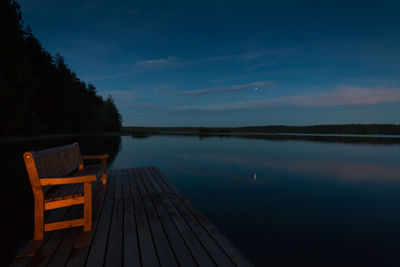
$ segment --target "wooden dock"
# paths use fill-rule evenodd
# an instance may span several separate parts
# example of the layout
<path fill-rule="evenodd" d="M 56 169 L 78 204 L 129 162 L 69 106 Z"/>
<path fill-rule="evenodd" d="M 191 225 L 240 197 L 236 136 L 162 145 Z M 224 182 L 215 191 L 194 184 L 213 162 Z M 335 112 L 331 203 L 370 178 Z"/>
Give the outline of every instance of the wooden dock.
<path fill-rule="evenodd" d="M 157 168 L 152 167 L 147 168 L 121 169 L 108 171 L 107 186 L 99 182 L 95 184 L 93 200 L 93 231 L 86 233 L 82 232 L 82 227 L 46 232 L 45 237 L 42 241 L 31 240 L 19 254 L 11 266 L 253 266 L 243 254 L 203 215 L 172 185 Z M 71 219 L 82 215 L 82 205 L 60 209 L 48 215 L 49 220 Z M 69 190 L 77 193 L 81 190 L 82 185 L 73 185 Z"/>

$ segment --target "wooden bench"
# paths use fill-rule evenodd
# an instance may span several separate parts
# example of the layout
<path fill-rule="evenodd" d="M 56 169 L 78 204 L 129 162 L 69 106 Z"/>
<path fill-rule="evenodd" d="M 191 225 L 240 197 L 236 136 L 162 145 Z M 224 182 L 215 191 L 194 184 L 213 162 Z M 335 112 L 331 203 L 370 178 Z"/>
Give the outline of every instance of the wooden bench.
<path fill-rule="evenodd" d="M 25 164 L 33 191 L 35 204 L 34 221 L 34 240 L 42 240 L 44 236 L 44 232 L 79 226 L 83 226 L 85 232 L 92 230 L 92 184 L 100 178 L 105 185 L 106 181 L 106 160 L 109 155 L 98 155 L 82 156 L 77 142 L 72 144 L 38 151 L 28 151 L 23 154 Z M 83 204 L 84 208 L 84 214 L 83 218 L 55 222 L 45 223 L 44 216 L 45 211 L 79 204 Z M 83 183 L 83 194 L 71 194 L 68 185 Z M 101 164 L 84 166 L 83 160 L 101 160 Z M 50 194 L 56 190 L 59 194 Z"/>

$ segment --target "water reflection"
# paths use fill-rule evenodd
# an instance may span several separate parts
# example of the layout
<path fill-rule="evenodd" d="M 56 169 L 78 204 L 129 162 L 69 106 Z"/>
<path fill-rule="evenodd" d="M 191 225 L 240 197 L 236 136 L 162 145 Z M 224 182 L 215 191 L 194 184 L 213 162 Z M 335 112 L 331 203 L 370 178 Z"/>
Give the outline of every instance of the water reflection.
<path fill-rule="evenodd" d="M 390 135 L 392 136 L 364 135 L 322 135 L 314 134 L 316 135 L 308 134 L 310 135 L 294 134 L 246 134 L 228 135 L 230 134 L 222 135 L 199 135 L 191 133 L 186 134 L 186 136 L 197 136 L 201 139 L 213 139 L 240 138 L 247 139 L 270 140 L 281 141 L 296 140 L 316 142 L 337 143 L 364 144 L 384 144 L 391 145 L 395 144 L 400 145 L 400 136 Z"/>
<path fill-rule="evenodd" d="M 400 266 L 400 227 L 400 149 L 399 142 L 389 143 L 389 138 L 371 144 L 367 138 L 350 143 L 352 139 L 323 141 L 321 136 L 319 140 L 285 139 L 231 138 L 204 138 L 200 140 L 192 136 L 166 136 L 158 135 L 151 138 L 133 138 L 125 136 L 120 140 L 74 140 L 56 141 L 61 144 L 77 141 L 82 145 L 82 153 L 105 153 L 117 155 L 113 164 L 115 168 L 123 168 L 141 166 L 156 166 L 242 251 L 258 266 L 325 266 L 327 258 L 333 266 L 387 265 Z M 19 161 L 21 166 L 3 166 L 11 180 L 1 179 L 3 190 L 8 189 L 4 196 L 12 199 L 16 197 L 12 190 L 16 191 L 21 203 L 32 205 L 32 195 L 21 156 L 28 144 L 17 145 L 2 146 L 10 156 L 5 163 L 11 165 Z M 24 229 L 29 221 L 34 207 L 14 206 L 12 210 L 2 204 L 6 214 L 17 214 L 16 218 L 7 217 L 3 229 Z M 58 145 L 46 140 L 41 143 L 33 142 L 31 150 Z M 2 234 L 6 237 L 2 243 L 15 242 L 17 230 L 10 235 Z M 25 230 L 27 234 L 31 235 L 31 229 Z"/>
<path fill-rule="evenodd" d="M 289 139 L 281 140 L 242 138 L 204 138 L 200 140 L 196 137 L 184 136 L 159 136 L 148 139 L 123 138 L 124 144 L 116 163 L 121 167 L 157 165 L 177 187 L 242 251 L 258 266 L 326 266 L 326 259 L 335 266 L 388 265 L 400 265 L 400 257 L 397 253 L 400 249 L 400 216 L 398 212 L 400 208 L 400 180 L 395 173 L 400 173 L 400 148 L 397 144 L 356 142 L 357 143 L 298 140 Z M 336 257 L 331 257 L 334 250 Z"/>
<path fill-rule="evenodd" d="M 134 138 L 147 138 L 151 136 L 149 133 L 137 131 L 135 131 L 131 133 L 131 137 Z"/>
<path fill-rule="evenodd" d="M 297 140 L 317 142 L 338 143 L 366 144 L 387 144 L 391 145 L 395 144 L 400 145 L 400 136 L 385 136 L 361 135 L 312 135 L 290 134 L 271 134 L 273 135 L 264 134 L 266 135 L 248 136 L 249 135 L 237 136 L 241 138 L 252 139 L 276 140 L 278 141 L 293 140 Z"/>
<path fill-rule="evenodd" d="M 359 162 L 353 162 L 341 161 L 340 159 L 334 160 L 301 159 L 295 158 L 252 157 L 250 156 L 243 157 L 239 155 L 223 154 L 205 154 L 191 156 L 197 158 L 197 157 L 221 164 L 226 164 L 239 165 L 243 168 L 258 168 L 276 170 L 301 174 L 301 176 L 308 175 L 311 177 L 319 176 L 334 179 L 343 182 L 385 181 L 400 181 L 400 166 L 395 166 L 375 163 Z M 245 180 L 246 178 L 241 176 L 230 174 L 225 172 L 215 176 L 224 177 L 229 177 L 236 180 L 239 179 Z M 253 183 L 257 181 L 257 176 L 255 172 L 253 175 Z M 203 174 L 207 174 L 207 171 L 203 171 Z"/>

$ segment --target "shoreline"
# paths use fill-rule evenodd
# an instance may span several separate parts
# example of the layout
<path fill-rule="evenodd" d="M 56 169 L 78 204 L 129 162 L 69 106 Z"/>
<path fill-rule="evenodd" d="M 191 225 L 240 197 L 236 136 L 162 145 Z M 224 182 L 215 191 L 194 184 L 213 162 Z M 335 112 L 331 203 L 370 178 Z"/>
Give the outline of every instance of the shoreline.
<path fill-rule="evenodd" d="M 392 134 L 340 134 L 330 133 L 332 134 L 324 133 L 276 133 L 254 132 L 208 132 L 202 133 L 198 131 L 153 131 L 123 130 L 120 132 L 96 133 L 57 134 L 49 134 L 30 136 L 21 136 L 0 138 L 0 143 L 22 142 L 26 141 L 37 140 L 53 139 L 83 136 L 110 136 L 114 135 L 125 136 L 131 136 L 134 138 L 138 138 L 149 137 L 159 135 L 193 136 L 202 138 L 213 137 L 228 137 L 251 138 L 274 138 L 278 139 L 291 138 L 295 139 L 300 138 L 310 139 L 314 138 L 343 139 L 351 139 L 355 138 L 366 139 L 372 139 L 395 140 L 400 142 L 400 135 Z"/>
<path fill-rule="evenodd" d="M 182 135 L 205 136 L 224 136 L 228 137 L 233 136 L 231 137 L 242 136 L 294 136 L 317 137 L 350 137 L 371 138 L 400 138 L 400 135 L 396 135 L 368 134 L 328 134 L 322 133 L 324 134 L 310 133 L 270 133 L 248 132 L 238 132 L 216 133 L 211 133 L 201 134 L 197 132 L 183 132 L 165 131 L 161 131 L 157 133 L 148 132 L 147 135 L 160 135 L 164 134 L 169 135 Z"/>
<path fill-rule="evenodd" d="M 362 138 L 389 138 L 400 139 L 400 135 L 386 134 L 387 135 L 379 134 L 341 134 L 309 133 L 277 133 L 243 132 L 218 132 L 200 133 L 197 131 L 162 131 L 156 132 L 148 131 L 150 132 L 140 131 L 125 131 L 127 130 L 119 132 L 101 133 L 87 133 L 65 134 L 51 134 L 32 136 L 26 136 L 10 137 L 0 138 L 0 142 L 14 142 L 34 140 L 52 139 L 61 138 L 73 137 L 78 136 L 92 136 L 97 135 L 101 136 L 114 135 L 128 136 L 139 133 L 149 135 L 147 136 L 162 135 L 192 136 L 205 137 L 273 137 L 271 136 L 280 137 L 290 136 L 295 137 L 339 137 Z"/>
<path fill-rule="evenodd" d="M 8 137 L 0 138 L 0 143 L 12 142 L 16 142 L 34 140 L 52 139 L 63 138 L 79 136 L 83 136 L 104 135 L 121 135 L 121 132 L 111 132 L 109 133 L 86 133 L 66 134 L 49 134 L 30 136 L 24 136 Z"/>

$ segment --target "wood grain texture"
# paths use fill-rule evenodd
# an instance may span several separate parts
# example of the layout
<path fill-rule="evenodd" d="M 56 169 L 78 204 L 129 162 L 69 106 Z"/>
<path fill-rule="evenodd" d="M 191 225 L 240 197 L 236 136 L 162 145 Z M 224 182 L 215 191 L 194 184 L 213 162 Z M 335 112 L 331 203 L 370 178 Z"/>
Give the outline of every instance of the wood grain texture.
<path fill-rule="evenodd" d="M 203 228 L 207 230 L 208 232 L 235 264 L 239 266 L 253 266 L 253 264 L 232 244 L 230 240 L 223 235 L 201 212 L 196 209 L 184 195 L 180 193 L 178 189 L 171 183 L 168 180 L 160 171 L 157 167 L 152 167 L 148 169 L 156 176 L 159 177 L 158 181 L 167 185 L 168 189 L 176 195 L 182 202 L 182 203 L 201 224 Z"/>
<path fill-rule="evenodd" d="M 112 181 L 108 183 L 106 193 L 104 197 L 104 204 L 103 209 L 101 215 L 98 219 L 97 229 L 95 235 L 92 240 L 86 263 L 87 266 L 103 266 L 104 262 L 105 255 L 108 242 L 109 228 L 112 217 L 115 187 L 115 185 Z"/>
<path fill-rule="evenodd" d="M 110 228 L 109 238 L 107 248 L 105 255 L 105 262 L 104 266 L 122 266 L 123 242 L 123 211 L 122 184 L 117 180 L 115 186 L 114 198 L 113 209 Z M 117 171 L 115 179 L 120 179 L 121 171 Z"/>
<path fill-rule="evenodd" d="M 137 179 L 131 183 L 131 191 L 133 198 L 137 227 L 138 238 L 139 242 L 139 247 L 143 266 L 159 266 L 159 262 L 151 231 L 145 209 L 143 201 L 140 194 L 138 190 Z M 138 176 L 137 170 L 133 170 L 134 176 Z"/>
<path fill-rule="evenodd" d="M 139 194 L 141 195 L 150 228 L 152 233 L 154 245 L 155 245 L 160 264 L 163 266 L 178 266 L 175 256 L 172 250 L 170 242 L 167 237 L 164 230 L 163 226 L 160 221 L 160 220 L 148 193 L 143 183 L 143 176 L 144 174 L 142 169 L 139 169 L 138 174 L 137 185 L 139 190 Z"/>
<path fill-rule="evenodd" d="M 85 199 L 82 196 L 78 197 L 70 196 L 66 196 L 66 199 L 58 200 L 57 202 L 57 200 L 45 202 L 44 206 L 45 210 L 49 210 L 58 208 L 70 206 L 75 205 L 83 204 Z"/>
<path fill-rule="evenodd" d="M 56 178 L 44 178 L 40 179 L 40 183 L 42 186 L 53 185 L 71 184 L 76 183 L 81 183 L 92 182 L 96 181 L 96 175 L 89 175 L 87 176 L 76 176 L 72 177 Z"/>
<path fill-rule="evenodd" d="M 245 256 L 238 251 L 228 239 L 220 233 L 212 223 L 194 207 L 156 167 L 112 170 L 108 174 L 109 180 L 107 186 L 100 182 L 96 183 L 93 190 L 93 230 L 85 233 L 83 227 L 63 229 L 52 232 L 45 232 L 42 241 L 30 241 L 21 256 L 13 262 L 11 266 L 252 266 Z M 61 228 L 67 224 L 73 225 L 84 224 L 84 219 L 79 219 L 84 213 L 84 207 L 77 205 L 49 210 L 52 223 L 45 224 L 47 228 Z M 73 199 L 69 196 L 79 195 L 82 190 L 83 184 L 75 184 L 59 189 L 64 194 L 69 195 L 67 199 L 63 197 L 61 201 Z M 58 199 L 58 192 L 50 191 L 53 200 Z"/>
<path fill-rule="evenodd" d="M 162 224 L 167 235 L 178 262 L 182 266 L 198 266 L 192 255 L 187 245 L 181 235 L 178 229 L 171 218 L 164 206 L 159 196 L 160 191 L 155 191 L 149 179 L 147 169 L 143 169 L 146 175 L 143 180 L 142 180 L 150 196 L 160 219 L 161 224 Z"/>

